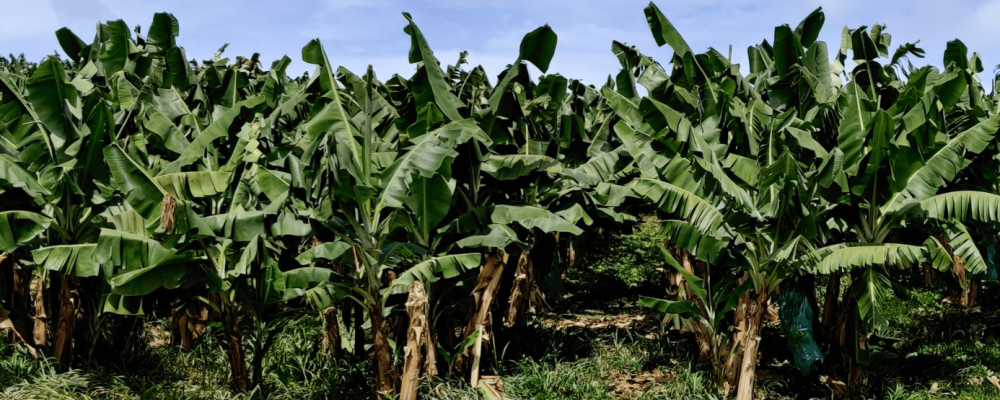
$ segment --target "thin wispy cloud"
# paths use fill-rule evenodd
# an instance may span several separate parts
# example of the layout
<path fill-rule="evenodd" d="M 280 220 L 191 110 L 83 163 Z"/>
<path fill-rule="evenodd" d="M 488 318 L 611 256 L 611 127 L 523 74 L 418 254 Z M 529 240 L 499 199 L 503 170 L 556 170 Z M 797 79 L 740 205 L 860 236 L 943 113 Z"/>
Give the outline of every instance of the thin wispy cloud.
<path fill-rule="evenodd" d="M 148 26 L 154 12 L 171 11 L 181 24 L 179 41 L 191 59 L 207 60 L 226 42 L 228 56 L 260 54 L 265 66 L 285 55 L 294 60 L 288 71 L 296 76 L 313 68 L 301 61 L 300 50 L 309 40 L 319 37 L 325 44 L 333 62 L 359 72 L 372 64 L 380 77 L 387 78 L 393 74 L 410 75 L 414 68 L 406 61 L 410 38 L 401 30 L 406 23 L 400 13 L 410 12 L 442 62 L 454 63 L 460 51 L 468 51 L 470 63 L 483 65 L 492 78 L 516 58 L 521 36 L 542 25 L 549 24 L 559 36 L 559 45 L 549 71 L 597 85 L 619 70 L 618 62 L 610 50 L 612 39 L 633 45 L 656 60 L 668 60 L 672 53 L 668 47 L 658 48 L 651 37 L 642 9 L 649 3 L 644 0 L 613 1 L 512 1 L 502 2 L 359 0 L 315 0 L 291 2 L 166 0 L 153 3 L 121 0 L 38 0 L 31 2 L 9 2 L 0 18 L 0 53 L 25 54 L 28 59 L 38 61 L 61 50 L 53 32 L 67 26 L 87 42 L 93 39 L 96 22 L 123 18 L 130 26 Z M 1000 31 L 994 27 L 1000 16 L 1000 0 L 986 1 L 961 0 L 948 2 L 927 1 L 883 2 L 851 0 L 832 2 L 808 1 L 711 0 L 695 2 L 663 1 L 657 3 L 696 52 L 713 47 L 727 55 L 732 45 L 732 61 L 746 66 L 746 47 L 772 39 L 775 25 L 795 25 L 816 7 L 823 6 L 827 18 L 821 37 L 833 52 L 839 47 L 841 28 L 886 24 L 895 46 L 918 40 L 927 53 L 927 60 L 913 60 L 915 65 L 940 65 L 947 41 L 958 38 L 982 57 L 986 70 L 980 77 L 990 84 L 994 65 L 1000 63 Z"/>

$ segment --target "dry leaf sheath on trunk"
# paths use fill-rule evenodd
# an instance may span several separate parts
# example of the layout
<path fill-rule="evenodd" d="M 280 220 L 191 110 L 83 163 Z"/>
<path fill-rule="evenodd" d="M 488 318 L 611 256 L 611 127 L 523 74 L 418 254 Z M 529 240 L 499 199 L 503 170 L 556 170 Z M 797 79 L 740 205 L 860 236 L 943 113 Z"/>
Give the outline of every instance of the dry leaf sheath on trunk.
<path fill-rule="evenodd" d="M 415 400 L 417 395 L 421 365 L 422 349 L 427 353 L 422 356 L 426 359 L 425 367 L 426 375 L 429 379 L 436 375 L 435 354 L 430 331 L 428 311 L 429 307 L 425 290 L 422 282 L 416 281 L 411 287 L 406 305 L 407 313 L 409 317 L 409 325 L 406 344 L 404 348 L 404 365 L 400 393 L 400 400 Z"/>
<path fill-rule="evenodd" d="M 463 332 L 463 337 L 467 337 L 475 331 L 477 326 L 490 326 L 490 309 L 498 289 L 502 274 L 508 260 L 508 254 L 500 250 L 492 249 L 481 268 L 477 282 L 472 292 L 475 308 Z M 459 361 L 459 370 L 465 370 L 464 366 L 468 366 L 467 361 L 471 356 L 472 348 L 465 348 Z"/>

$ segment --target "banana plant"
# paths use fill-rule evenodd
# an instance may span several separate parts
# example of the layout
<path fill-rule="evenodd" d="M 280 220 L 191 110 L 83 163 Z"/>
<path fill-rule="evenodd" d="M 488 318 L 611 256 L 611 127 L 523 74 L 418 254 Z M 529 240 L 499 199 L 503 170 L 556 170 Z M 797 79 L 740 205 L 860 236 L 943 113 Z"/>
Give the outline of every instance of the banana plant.
<path fill-rule="evenodd" d="M 5 126 L 2 135 L 2 180 L 31 201 L 14 200 L 7 204 L 23 208 L 13 217 L 30 226 L 35 235 L 43 235 L 30 261 L 17 256 L 16 263 L 41 267 L 41 288 L 49 282 L 49 294 L 35 295 L 36 315 L 43 316 L 45 299 L 52 305 L 54 342 L 52 355 L 66 364 L 72 360 L 74 328 L 77 319 L 71 302 L 82 302 L 85 325 L 77 329 L 78 343 L 90 355 L 90 339 L 95 331 L 93 324 L 105 286 L 99 278 L 80 282 L 76 279 L 98 276 L 91 262 L 88 268 L 78 268 L 71 262 L 79 256 L 90 258 L 101 226 L 106 223 L 101 215 L 108 206 L 111 184 L 108 169 L 101 160 L 101 151 L 111 140 L 115 126 L 110 106 L 100 91 L 88 89 L 85 73 L 69 70 L 59 58 L 51 57 L 34 69 L 30 77 L 5 74 L 0 80 L 4 92 Z M 34 345 L 47 346 L 47 334 L 44 324 L 35 323 Z M 13 247 L 25 237 L 5 241 Z M 14 227 L 6 223 L 2 230 L 9 232 Z M 91 290 L 75 290 L 79 283 Z"/>
<path fill-rule="evenodd" d="M 939 268 L 961 263 L 980 272 L 986 267 L 961 221 L 948 220 L 947 239 L 933 230 L 918 229 L 924 205 L 932 206 L 956 186 L 956 178 L 994 139 L 1000 119 L 983 97 L 981 88 L 969 90 L 969 81 L 977 86 L 959 42 L 949 43 L 944 72 L 928 66 L 909 71 L 905 84 L 895 79 L 879 65 L 878 59 L 887 57 L 888 38 L 877 25 L 869 33 L 863 28 L 846 32 L 842 48 L 851 48 L 858 66 L 850 75 L 837 100 L 843 115 L 837 133 L 837 146 L 843 153 L 844 176 L 837 178 L 844 192 L 830 200 L 837 204 L 836 219 L 841 235 L 815 252 L 821 260 L 810 272 L 831 275 L 832 295 L 824 306 L 825 324 L 849 324 L 846 329 L 826 328 L 851 336 L 834 340 L 847 344 L 848 384 L 855 385 L 862 380 L 862 369 L 870 357 L 866 344 L 868 335 L 886 327 L 887 322 L 880 309 L 881 304 L 895 287 L 891 270 L 906 267 L 924 260 L 933 259 L 932 265 Z M 839 307 L 834 283 L 842 273 L 850 274 L 851 282 Z M 989 193 L 978 193 L 972 197 L 987 198 Z M 942 263 L 941 252 L 952 254 Z M 901 47 L 897 54 L 905 51 L 908 45 Z"/>
<path fill-rule="evenodd" d="M 794 30 L 787 26 L 775 28 L 774 45 L 750 47 L 751 74 L 744 78 L 724 56 L 713 50 L 695 57 L 674 27 L 654 4 L 645 9 L 657 44 L 669 44 L 674 48 L 673 71 L 650 73 L 658 64 L 637 61 L 631 76 L 668 76 L 638 102 L 623 97 L 614 105 L 622 120 L 615 125 L 615 132 L 634 154 L 641 176 L 629 185 L 638 196 L 657 205 L 666 220 L 660 222 L 667 240 L 680 249 L 680 263 L 665 249 L 665 259 L 685 279 L 681 300 L 644 299 L 644 304 L 665 313 L 688 317 L 687 328 L 696 332 L 703 360 L 712 360 L 724 393 L 736 390 L 737 399 L 752 397 L 758 345 L 756 340 L 767 305 L 784 281 L 809 274 L 811 265 L 816 262 L 814 243 L 825 241 L 832 231 L 821 223 L 830 217 L 834 206 L 818 193 L 840 189 L 835 184 L 843 173 L 842 152 L 821 143 L 830 131 L 829 117 L 836 115 L 835 93 L 825 57 L 826 44 L 815 40 L 824 18 L 820 9 L 811 14 Z M 733 310 L 732 322 L 723 317 Z M 616 93 L 606 90 L 605 95 L 612 99 Z M 736 333 L 725 333 L 731 325 Z"/>
<path fill-rule="evenodd" d="M 249 385 L 239 329 L 239 314 L 248 309 L 255 330 L 254 385 L 262 380 L 261 362 L 277 330 L 270 313 L 278 302 L 286 299 L 278 259 L 290 258 L 284 237 L 309 233 L 292 213 L 283 212 L 283 201 L 260 195 L 262 185 L 273 198 L 273 180 L 258 177 L 260 130 L 270 128 L 260 116 L 242 117 L 244 110 L 269 115 L 286 90 L 293 91 L 298 84 L 284 77 L 285 58 L 271 74 L 259 70 L 255 56 L 232 65 L 218 53 L 198 71 L 191 68 L 176 42 L 178 23 L 170 14 L 157 14 L 145 39 L 137 32 L 134 41 L 124 23 L 118 20 L 98 27 L 96 42 L 88 46 L 66 29 L 56 33 L 77 70 L 70 85 L 87 94 L 111 100 L 84 106 L 92 145 L 85 154 L 105 160 L 82 169 L 87 198 L 110 203 L 105 210 L 92 214 L 99 222 L 90 239 L 74 239 L 74 245 L 36 249 L 34 258 L 48 269 L 64 268 L 86 276 L 102 276 L 108 285 L 100 294 L 99 311 L 135 316 L 155 309 L 164 292 L 201 285 L 214 294 L 210 303 L 224 319 L 236 390 L 247 391 Z M 291 100 L 285 110 L 295 111 Z M 223 138 L 224 148 L 214 146 Z M 275 118 L 289 114 L 274 112 Z M 264 199 L 251 198 L 253 192 Z"/>
<path fill-rule="evenodd" d="M 303 49 L 303 59 L 317 66 L 318 81 L 316 85 L 321 94 L 319 109 L 305 125 L 307 145 L 301 157 L 311 176 L 327 185 L 320 194 L 329 211 L 321 222 L 324 228 L 350 251 L 352 283 L 344 297 L 360 304 L 368 315 L 374 340 L 376 389 L 381 397 L 395 393 L 397 376 L 385 320 L 387 297 L 399 291 L 405 292 L 416 277 L 431 279 L 439 274 L 449 277 L 478 266 L 481 260 L 479 253 L 438 254 L 436 248 L 438 239 L 435 230 L 451 211 L 453 187 L 451 164 L 458 154 L 456 148 L 470 141 L 490 141 L 474 120 L 464 117 L 467 112 L 452 91 L 426 40 L 410 16 L 404 13 L 408 23 L 405 30 L 412 38 L 411 61 L 418 65 L 415 77 L 406 83 L 410 92 L 424 94 L 413 98 L 420 117 L 438 116 L 433 119 L 419 118 L 408 125 L 406 119 L 399 119 L 386 99 L 390 94 L 376 90 L 380 86 L 371 70 L 360 78 L 347 76 L 355 96 L 344 96 L 325 51 L 317 39 Z M 397 268 L 401 268 L 391 287 L 383 290 L 383 280 Z M 349 113 L 351 99 L 356 102 L 357 114 Z"/>
<path fill-rule="evenodd" d="M 95 276 L 101 275 L 92 258 L 100 229 L 110 225 L 108 214 L 113 207 L 115 183 L 102 159 L 102 150 L 121 134 L 128 116 L 115 114 L 135 105 L 140 97 L 149 96 L 154 78 L 149 73 L 163 71 L 148 64 L 138 70 L 127 60 L 138 61 L 149 58 L 148 54 L 139 51 L 122 20 L 98 25 L 96 40 L 89 46 L 65 28 L 56 33 L 73 62 L 65 62 L 53 57 L 33 68 L 22 68 L 20 72 L 30 72 L 30 76 L 5 73 L 2 83 L 5 101 L 5 124 L 19 121 L 21 126 L 8 125 L 4 132 L 5 174 L 16 187 L 24 188 L 34 200 L 34 211 L 46 216 L 41 224 L 45 229 L 44 246 L 33 251 L 33 261 L 27 263 L 41 267 L 40 289 L 49 285 L 48 296 L 39 290 L 35 297 L 36 311 L 35 343 L 44 346 L 46 342 L 44 302 L 49 297 L 55 339 L 53 355 L 65 363 L 72 358 L 74 324 L 78 319 L 87 323 L 78 328 L 75 342 L 89 354 L 93 335 L 97 330 L 93 324 L 107 294 L 107 285 Z M 166 14 L 156 16 L 153 26 L 155 31 L 164 28 Z M 82 303 L 83 318 L 74 317 L 73 301 Z M 129 79 L 142 83 L 142 89 L 125 90 Z M 76 288 L 78 278 L 86 278 L 81 283 L 87 287 Z"/>

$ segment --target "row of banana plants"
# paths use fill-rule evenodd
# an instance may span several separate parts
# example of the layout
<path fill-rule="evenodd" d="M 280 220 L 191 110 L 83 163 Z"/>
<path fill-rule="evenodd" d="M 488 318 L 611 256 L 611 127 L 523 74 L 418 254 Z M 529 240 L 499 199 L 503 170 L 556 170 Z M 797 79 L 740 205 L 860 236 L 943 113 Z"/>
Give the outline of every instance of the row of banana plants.
<path fill-rule="evenodd" d="M 995 232 L 1000 197 L 997 193 L 997 98 L 986 94 L 977 76 L 983 70 L 981 59 L 957 40 L 949 42 L 943 59 L 944 71 L 931 66 L 914 69 L 907 56 L 923 57 L 923 50 L 908 42 L 889 54 L 890 37 L 880 25 L 843 30 L 839 51 L 831 62 L 828 46 L 817 38 L 826 17 L 819 8 L 794 28 L 786 25 L 775 28 L 773 41 L 748 48 L 750 73 L 745 76 L 715 49 L 696 56 L 660 11 L 652 4 L 645 12 L 658 44 L 674 48 L 670 75 L 635 62 L 631 76 L 663 76 L 667 82 L 648 88 L 649 95 L 637 101 L 626 96 L 611 104 L 622 119 L 613 127 L 634 157 L 642 175 L 629 184 L 638 196 L 659 205 L 665 231 L 676 249 L 664 255 L 686 280 L 677 298 L 643 300 L 661 311 L 689 317 L 684 322 L 697 336 L 702 360 L 711 362 L 724 394 L 735 390 L 738 399 L 752 399 L 760 326 L 769 304 L 798 295 L 805 303 L 805 325 L 793 332 L 795 309 L 781 310 L 781 318 L 798 366 L 808 373 L 814 360 L 823 359 L 822 373 L 838 396 L 862 382 L 864 366 L 875 357 L 867 342 L 871 335 L 888 326 L 881 309 L 885 298 L 907 290 L 898 276 L 915 265 L 955 272 L 963 305 L 969 305 L 970 277 L 988 271 L 983 232 Z M 816 276 L 829 276 L 824 305 L 816 304 Z M 844 70 L 848 55 L 856 67 Z M 840 288 L 842 275 L 848 278 L 848 287 Z"/>
<path fill-rule="evenodd" d="M 206 318 L 217 319 L 224 328 L 235 390 L 246 391 L 262 382 L 264 355 L 285 323 L 295 313 L 323 311 L 331 351 L 371 352 L 377 391 L 382 397 L 398 391 L 399 365 L 408 328 L 403 304 L 412 289 L 433 300 L 424 312 L 437 328 L 425 341 L 428 375 L 435 374 L 438 342 L 449 364 L 469 369 L 467 337 L 488 337 L 493 320 L 488 318 L 507 259 L 511 259 L 501 321 L 509 327 L 525 319 L 528 311 L 544 305 L 542 288 L 555 288 L 564 258 L 528 252 L 531 247 L 557 249 L 587 228 L 629 221 L 602 190 L 606 177 L 616 174 L 615 164 L 591 163 L 579 138 L 592 132 L 613 115 L 594 89 L 554 74 L 531 81 L 525 61 L 546 72 L 558 38 L 547 25 L 525 35 L 518 58 L 494 88 L 482 68 L 464 69 L 465 53 L 454 66 L 442 68 L 411 16 L 405 14 L 415 75 L 379 81 L 370 68 L 363 75 L 335 67 L 318 39 L 305 45 L 301 59 L 317 67 L 312 77 L 290 79 L 284 71 L 291 61 L 287 56 L 264 71 L 256 57 L 225 60 L 222 48 L 210 62 L 190 63 L 176 42 L 180 26 L 172 14 L 157 14 L 145 35 L 119 21 L 100 24 L 90 45 L 65 28 L 56 33 L 70 61 L 52 57 L 36 65 L 11 58 L 0 73 L 3 122 L 0 178 L 3 200 L 0 247 L 4 254 L 4 321 L 13 336 L 34 354 L 51 356 L 64 363 L 90 356 L 102 333 L 100 315 L 172 313 L 185 348 Z M 351 329 L 353 340 L 340 337 L 341 326 Z M 471 307 L 459 301 L 473 296 L 480 300 Z M 496 267 L 479 274 L 481 264 Z"/>
<path fill-rule="evenodd" d="M 185 348 L 210 318 L 223 325 L 235 391 L 247 391 L 263 383 L 265 354 L 288 320 L 296 315 L 322 313 L 328 352 L 370 356 L 376 394 L 414 399 L 418 375 L 476 371 L 482 342 L 493 341 L 559 296 L 561 276 L 594 233 L 628 228 L 638 212 L 657 212 L 664 235 L 663 259 L 676 270 L 672 298 L 642 300 L 679 328 L 695 333 L 701 360 L 712 364 L 722 391 L 752 398 L 760 326 L 765 309 L 798 293 L 814 299 L 817 277 L 828 277 L 825 302 L 806 304 L 813 318 L 792 336 L 791 347 L 820 346 L 824 351 L 800 366 L 832 376 L 836 392 L 861 383 L 872 352 L 866 341 L 888 324 L 880 309 L 885 297 L 906 290 L 896 276 L 915 266 L 953 272 L 965 305 L 974 301 L 975 278 L 989 269 L 981 239 L 998 221 L 998 102 L 978 81 L 983 62 L 956 40 L 948 44 L 943 69 L 913 67 L 908 58 L 924 52 L 910 43 L 889 54 L 890 38 L 882 26 L 845 30 L 833 61 L 826 44 L 817 40 L 825 15 L 817 9 L 796 27 L 776 27 L 773 41 L 749 48 L 749 75 L 716 50 L 697 55 L 652 2 L 644 11 L 656 43 L 674 49 L 665 65 L 620 42 L 611 45 L 623 69 L 599 88 L 551 73 L 532 79 L 528 64 L 547 74 L 558 35 L 546 25 L 523 36 L 518 56 L 493 84 L 482 67 L 468 68 L 464 52 L 453 65 L 441 64 L 410 15 L 404 14 L 414 75 L 378 80 L 371 67 L 361 75 L 330 63 L 337 58 L 316 39 L 302 48 L 301 59 L 317 68 L 311 76 L 288 78 L 288 56 L 263 71 L 259 57 L 224 59 L 225 46 L 209 61 L 191 62 L 177 43 L 179 23 L 170 13 L 156 14 L 146 34 L 118 20 L 99 25 L 90 44 L 65 28 L 56 33 L 68 61 L 54 56 L 36 65 L 13 57 L 0 63 L 0 326 L 33 354 L 67 363 L 90 357 L 106 333 L 103 315 L 172 315 Z M 783 307 L 781 317 L 787 327 L 795 317 Z M 856 68 L 845 70 L 849 54 Z"/>

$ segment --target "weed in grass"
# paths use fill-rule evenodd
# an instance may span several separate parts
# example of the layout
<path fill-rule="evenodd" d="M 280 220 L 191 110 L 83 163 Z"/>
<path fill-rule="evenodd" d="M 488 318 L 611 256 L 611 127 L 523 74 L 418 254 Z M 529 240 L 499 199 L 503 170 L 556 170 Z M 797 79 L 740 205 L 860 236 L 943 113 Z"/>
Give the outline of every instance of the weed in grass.
<path fill-rule="evenodd" d="M 992 325 L 1000 323 L 994 315 L 996 305 L 989 302 L 990 296 L 980 296 L 985 300 L 982 311 L 972 312 L 942 304 L 946 289 L 941 284 L 931 288 L 911 290 L 906 298 L 888 298 L 884 306 L 885 314 L 890 322 L 890 327 L 883 335 L 891 339 L 891 346 L 885 350 L 887 356 L 872 363 L 867 386 L 860 390 L 867 397 L 907 400 L 942 398 L 975 399 L 1000 399 L 1000 390 L 984 381 L 986 377 L 996 374 L 1000 364 L 1000 341 Z M 983 293 L 991 293 L 997 289 L 989 283 L 983 286 Z"/>
<path fill-rule="evenodd" d="M 637 225 L 631 235 L 610 235 L 583 260 L 587 265 L 588 272 L 602 278 L 610 278 L 621 283 L 627 287 L 635 287 L 648 284 L 653 273 L 654 266 L 662 264 L 662 257 L 659 251 L 659 247 L 665 238 L 658 230 L 658 225 L 653 221 L 647 221 Z M 571 277 L 578 279 L 584 278 L 579 272 Z"/>
<path fill-rule="evenodd" d="M 717 400 L 721 397 L 716 389 L 707 372 L 694 370 L 693 366 L 686 369 L 680 369 L 683 373 L 676 382 L 675 384 L 668 386 L 664 392 L 665 397 L 659 397 L 666 399 L 689 400 Z"/>
<path fill-rule="evenodd" d="M 32 359 L 27 352 L 10 343 L 5 338 L 0 338 L 0 388 L 6 388 L 30 379 L 43 373 L 43 370 L 53 368 L 48 362 L 39 362 Z"/>
<path fill-rule="evenodd" d="M 437 400 L 481 400 L 480 394 L 465 381 L 453 376 L 445 379 L 437 378 L 432 382 L 425 379 L 421 379 L 418 398 L 422 399 Z"/>
<path fill-rule="evenodd" d="M 338 360 L 321 359 L 318 349 L 321 322 L 316 318 L 291 327 L 279 336 L 264 362 L 266 372 L 263 384 L 246 395 L 234 395 L 229 388 L 229 367 L 220 330 L 210 326 L 189 352 L 184 352 L 177 346 L 148 347 L 136 348 L 126 357 L 106 357 L 106 362 L 85 364 L 83 369 L 67 370 L 48 361 L 34 361 L 24 351 L 4 340 L 0 340 L 0 399 L 281 399 L 324 399 L 371 398 L 370 369 L 362 358 L 349 354 Z"/>
<path fill-rule="evenodd" d="M 574 362 L 561 362 L 550 359 L 544 359 L 540 361 L 528 359 L 516 363 L 505 383 L 506 393 L 515 398 L 532 398 L 541 400 L 573 398 L 578 399 L 612 399 L 604 381 L 595 367 L 592 360 L 586 359 Z"/>
<path fill-rule="evenodd" d="M 560 359 L 550 356 L 545 356 L 537 360 L 529 358 L 508 363 L 504 373 L 506 394 L 514 398 L 553 399 L 615 399 L 615 383 L 611 376 L 633 376 L 657 369 L 666 372 L 670 378 L 651 385 L 648 392 L 635 394 L 635 399 L 712 399 L 717 397 L 712 381 L 706 373 L 687 363 L 677 363 L 673 357 L 679 354 L 676 349 L 680 347 L 666 339 L 648 339 L 622 330 L 614 333 L 592 337 L 592 351 L 589 356 L 571 360 Z"/>

